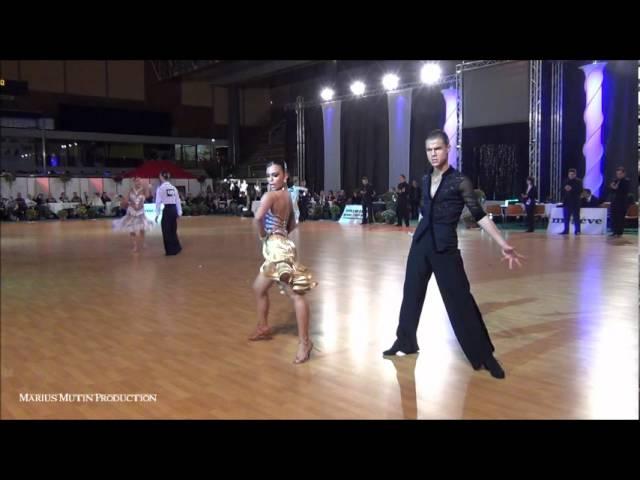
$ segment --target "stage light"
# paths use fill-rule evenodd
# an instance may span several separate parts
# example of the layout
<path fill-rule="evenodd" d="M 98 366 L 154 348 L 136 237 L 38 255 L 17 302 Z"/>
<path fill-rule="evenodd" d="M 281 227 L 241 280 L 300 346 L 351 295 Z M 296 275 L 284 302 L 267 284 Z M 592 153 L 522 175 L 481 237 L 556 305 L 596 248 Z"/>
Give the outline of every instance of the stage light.
<path fill-rule="evenodd" d="M 321 91 L 320 95 L 323 100 L 328 101 L 332 100 L 335 92 L 330 88 L 325 88 Z"/>
<path fill-rule="evenodd" d="M 212 138 L 211 141 L 213 144 L 215 142 L 215 138 Z"/>
<path fill-rule="evenodd" d="M 423 66 L 421 72 L 421 80 L 423 83 L 431 85 L 437 83 L 441 76 L 441 68 L 438 64 L 432 63 L 428 63 Z"/>
<path fill-rule="evenodd" d="M 350 88 L 353 94 L 358 95 L 358 96 L 363 95 L 366 89 L 366 88 L 365 84 L 361 81 L 355 81 L 351 86 Z"/>
<path fill-rule="evenodd" d="M 397 89 L 399 82 L 399 78 L 397 75 L 393 74 L 388 74 L 383 77 L 382 82 L 383 85 L 385 89 L 389 91 Z"/>
<path fill-rule="evenodd" d="M 66 149 L 66 145 L 62 144 L 64 145 L 61 145 L 61 148 Z"/>

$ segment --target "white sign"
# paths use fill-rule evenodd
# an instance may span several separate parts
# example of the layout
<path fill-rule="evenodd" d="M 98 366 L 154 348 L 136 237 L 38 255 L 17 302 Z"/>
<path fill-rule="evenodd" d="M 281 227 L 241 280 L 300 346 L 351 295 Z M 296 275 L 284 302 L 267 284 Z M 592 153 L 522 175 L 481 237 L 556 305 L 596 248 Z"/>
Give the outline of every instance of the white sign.
<path fill-rule="evenodd" d="M 155 203 L 145 203 L 144 206 L 144 210 L 146 218 L 153 222 L 155 221 L 155 215 L 156 207 Z M 160 213 L 158 217 L 158 223 L 160 223 L 162 219 L 162 212 L 164 208 L 164 204 L 161 204 L 160 211 Z"/>
<path fill-rule="evenodd" d="M 580 214 L 581 234 L 594 235 L 606 235 L 607 208 L 580 208 Z M 559 234 L 564 231 L 564 215 L 562 206 L 552 209 L 547 232 L 554 234 Z M 573 219 L 572 218 L 569 226 L 570 232 L 574 231 Z"/>
<path fill-rule="evenodd" d="M 363 214 L 362 209 L 362 205 L 346 205 L 342 215 L 338 223 L 353 224 L 357 224 L 362 223 Z"/>

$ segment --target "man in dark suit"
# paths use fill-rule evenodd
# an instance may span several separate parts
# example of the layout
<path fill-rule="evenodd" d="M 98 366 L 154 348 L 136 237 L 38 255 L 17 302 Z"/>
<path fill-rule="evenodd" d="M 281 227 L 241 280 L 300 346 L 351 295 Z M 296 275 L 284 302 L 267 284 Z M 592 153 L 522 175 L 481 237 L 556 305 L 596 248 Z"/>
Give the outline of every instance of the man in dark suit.
<path fill-rule="evenodd" d="M 438 286 L 455 334 L 464 352 L 475 370 L 485 368 L 496 378 L 505 378 L 505 372 L 493 355 L 494 350 L 480 311 L 472 295 L 458 246 L 456 229 L 463 207 L 467 206 L 473 217 L 502 248 L 503 258 L 509 261 L 510 269 L 514 262 L 519 265 L 521 256 L 504 239 L 491 219 L 485 214 L 476 197 L 470 180 L 448 164 L 448 156 L 450 148 L 448 136 L 441 129 L 430 133 L 426 140 L 426 153 L 433 169 L 423 177 L 423 217 L 414 234 L 407 262 L 402 303 L 395 343 L 382 355 L 411 354 L 418 353 L 417 330 L 429 280 L 432 274 L 436 276 Z"/>
<path fill-rule="evenodd" d="M 410 212 L 409 207 L 409 185 L 406 181 L 406 177 L 404 175 L 400 175 L 400 182 L 397 187 L 397 203 L 396 208 L 397 222 L 397 226 L 402 226 L 403 219 L 407 228 L 410 225 L 409 220 Z"/>
<path fill-rule="evenodd" d="M 530 176 L 527 179 L 527 189 L 525 193 L 521 195 L 522 199 L 524 203 L 527 217 L 527 228 L 526 232 L 530 233 L 535 231 L 535 208 L 536 204 L 537 196 L 536 188 L 534 183 L 535 179 Z"/>
<path fill-rule="evenodd" d="M 373 210 L 373 197 L 375 193 L 373 187 L 368 183 L 368 179 L 365 175 L 362 178 L 362 187 L 360 191 L 361 200 L 362 204 L 362 209 L 363 215 L 362 224 L 375 223 L 374 219 Z"/>
<path fill-rule="evenodd" d="M 564 229 L 561 233 L 563 235 L 569 234 L 570 217 L 573 216 L 575 233 L 576 235 L 580 235 L 580 200 L 583 188 L 581 179 L 576 178 L 577 173 L 575 169 L 572 168 L 568 170 L 568 177 L 564 184 L 563 189 L 564 190 L 563 197 Z"/>
<path fill-rule="evenodd" d="M 627 199 L 631 182 L 626 177 L 625 169 L 621 167 L 616 168 L 616 178 L 609 186 L 613 193 L 613 197 L 611 205 L 611 211 L 612 237 L 619 237 L 623 235 L 625 218 L 627 207 Z"/>
<path fill-rule="evenodd" d="M 418 220 L 418 216 L 421 198 L 422 198 L 422 191 L 418 184 L 417 180 L 413 180 L 410 189 L 409 197 L 410 197 L 411 212 L 411 216 L 413 220 Z"/>
<path fill-rule="evenodd" d="M 584 189 L 581 200 L 581 208 L 595 208 L 599 206 L 601 202 L 599 198 L 592 194 L 591 189 Z"/>

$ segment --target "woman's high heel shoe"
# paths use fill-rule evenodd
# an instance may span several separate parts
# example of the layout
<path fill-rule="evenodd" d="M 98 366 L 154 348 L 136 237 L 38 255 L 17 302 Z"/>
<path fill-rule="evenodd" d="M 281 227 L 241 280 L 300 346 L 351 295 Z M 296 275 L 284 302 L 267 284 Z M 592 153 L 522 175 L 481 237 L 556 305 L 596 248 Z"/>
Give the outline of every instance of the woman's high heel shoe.
<path fill-rule="evenodd" d="M 296 357 L 294 361 L 294 364 L 301 364 L 307 362 L 310 358 L 314 345 L 310 340 L 309 343 L 308 341 L 309 346 L 304 356 L 301 358 Z"/>
<path fill-rule="evenodd" d="M 269 340 L 272 339 L 273 333 L 273 332 L 270 327 L 263 328 L 257 327 L 255 332 L 248 338 L 250 342 L 251 341 Z"/>

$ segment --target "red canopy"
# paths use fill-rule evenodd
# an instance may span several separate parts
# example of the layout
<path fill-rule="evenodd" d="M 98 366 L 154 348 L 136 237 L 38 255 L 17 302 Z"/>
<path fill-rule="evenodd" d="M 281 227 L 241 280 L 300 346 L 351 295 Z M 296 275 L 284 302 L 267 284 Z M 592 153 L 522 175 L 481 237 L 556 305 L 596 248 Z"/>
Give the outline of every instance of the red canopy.
<path fill-rule="evenodd" d="M 197 177 L 168 160 L 148 160 L 139 167 L 124 174 L 123 177 L 128 178 L 138 177 L 143 178 L 157 178 L 162 171 L 169 171 L 171 178 L 182 179 L 195 179 Z"/>

